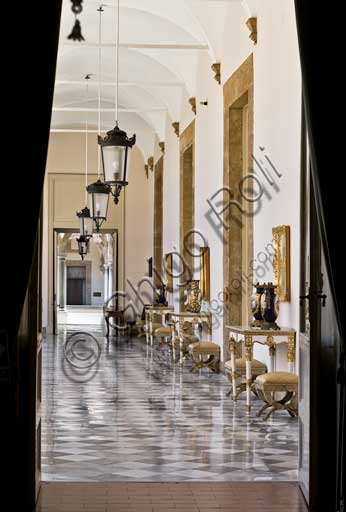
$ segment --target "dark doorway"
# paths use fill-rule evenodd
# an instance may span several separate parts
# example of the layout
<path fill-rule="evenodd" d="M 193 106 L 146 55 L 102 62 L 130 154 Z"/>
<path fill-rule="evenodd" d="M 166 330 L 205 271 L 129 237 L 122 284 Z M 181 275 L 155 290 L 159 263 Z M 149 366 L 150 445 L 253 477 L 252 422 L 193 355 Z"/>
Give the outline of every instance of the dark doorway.
<path fill-rule="evenodd" d="M 86 305 L 86 270 L 84 266 L 68 266 L 67 269 L 67 305 Z"/>
<path fill-rule="evenodd" d="M 85 305 L 85 279 L 67 279 L 67 305 Z"/>

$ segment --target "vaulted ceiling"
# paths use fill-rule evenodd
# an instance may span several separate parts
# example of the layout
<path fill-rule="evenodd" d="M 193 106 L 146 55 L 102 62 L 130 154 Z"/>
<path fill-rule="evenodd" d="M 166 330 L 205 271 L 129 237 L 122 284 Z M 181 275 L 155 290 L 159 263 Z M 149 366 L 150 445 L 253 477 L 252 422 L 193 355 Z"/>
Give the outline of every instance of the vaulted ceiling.
<path fill-rule="evenodd" d="M 198 52 L 208 52 L 211 64 L 220 60 L 225 18 L 226 12 L 232 2 L 241 2 L 249 17 L 256 8 L 254 0 L 159 0 L 120 0 L 119 105 L 121 126 L 126 130 L 137 133 L 138 144 L 146 154 L 155 134 L 163 141 L 166 116 L 168 113 L 172 120 L 179 120 L 182 95 L 189 97 L 195 96 L 198 57 Z M 70 0 L 64 0 L 62 17 L 52 124 L 52 131 L 84 130 L 86 115 L 91 129 L 97 131 L 98 81 L 98 61 L 99 49 L 98 38 L 100 1 L 84 0 L 82 12 L 79 16 L 85 42 L 74 42 L 67 39 L 74 22 Z M 114 127 L 115 70 L 116 0 L 106 0 L 102 17 L 101 116 L 101 129 L 106 130 Z M 86 98 L 86 87 L 84 77 L 90 73 L 88 102 Z"/>

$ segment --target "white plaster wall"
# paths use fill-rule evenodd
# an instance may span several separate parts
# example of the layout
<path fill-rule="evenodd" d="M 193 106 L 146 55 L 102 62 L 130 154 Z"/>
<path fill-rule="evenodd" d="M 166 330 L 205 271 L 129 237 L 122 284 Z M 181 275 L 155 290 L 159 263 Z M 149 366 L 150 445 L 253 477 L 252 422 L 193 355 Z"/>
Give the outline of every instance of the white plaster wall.
<path fill-rule="evenodd" d="M 278 181 L 280 190 L 276 192 L 268 187 L 272 199 L 263 198 L 260 211 L 254 217 L 254 248 L 255 266 L 264 266 L 258 261 L 266 256 L 261 253 L 272 240 L 271 230 L 274 225 L 287 224 L 291 226 L 291 276 L 292 298 L 290 303 L 282 304 L 278 324 L 298 327 L 299 239 L 299 177 L 301 80 L 295 23 L 294 6 L 290 0 L 268 0 L 258 3 L 258 42 L 255 46 L 249 38 L 249 31 L 245 24 L 247 16 L 243 7 L 238 2 L 230 3 L 224 21 L 222 50 L 220 55 L 222 85 L 217 84 L 210 68 L 212 63 L 207 52 L 199 52 L 196 96 L 197 108 L 195 135 L 195 225 L 207 239 L 211 252 L 211 296 L 213 308 L 222 305 L 219 294 L 223 288 L 223 247 L 215 229 L 205 216 L 209 208 L 205 200 L 223 184 L 223 93 L 222 86 L 249 55 L 254 53 L 254 144 L 256 157 L 261 155 L 258 145 L 266 147 L 266 153 L 283 175 Z M 164 172 L 164 253 L 179 247 L 179 142 L 171 127 L 172 120 L 167 117 L 166 130 L 166 148 Z M 181 133 L 193 118 L 185 93 L 182 99 L 180 126 Z M 261 280 L 274 280 L 270 259 L 265 272 L 261 274 L 261 267 L 257 277 Z M 214 326 L 213 339 L 222 346 L 222 317 L 220 324 Z M 285 348 L 278 353 L 278 368 L 286 368 Z M 255 355 L 268 362 L 267 350 L 260 347 L 255 349 Z M 208 107 L 201 106 L 199 102 L 208 99 Z"/>
<path fill-rule="evenodd" d="M 269 184 L 267 188 L 271 198 L 263 196 L 262 207 L 254 219 L 254 257 L 265 259 L 263 255 L 257 256 L 272 239 L 272 227 L 285 224 L 291 227 L 291 301 L 280 304 L 279 325 L 294 327 L 298 332 L 299 324 L 299 274 L 300 234 L 299 230 L 300 200 L 300 133 L 301 111 L 301 76 L 295 20 L 294 3 L 288 0 L 266 0 L 266 2 L 258 2 L 258 20 L 259 39 L 254 56 L 254 149 L 256 157 L 265 152 L 283 177 L 275 179 L 278 188 L 277 192 Z M 277 355 L 278 368 L 286 369 L 286 348 L 282 346 Z M 273 280 L 272 266 L 269 265 L 263 280 Z M 258 356 L 264 350 L 257 349 Z M 266 148 L 260 152 L 259 146 Z"/>
<path fill-rule="evenodd" d="M 142 314 L 143 303 L 147 304 L 152 302 L 152 289 L 148 281 L 147 274 L 148 268 L 147 259 L 152 256 L 153 244 L 153 192 L 154 174 L 149 171 L 149 179 L 146 178 L 144 167 L 145 163 L 141 153 L 138 149 L 134 149 L 131 162 L 132 168 L 132 173 L 130 177 L 130 182 L 125 191 L 125 234 L 124 238 L 125 250 L 124 266 L 127 313 L 127 317 L 131 318 L 133 314 Z"/>
<path fill-rule="evenodd" d="M 219 224 L 215 226 L 215 217 L 210 216 L 210 207 L 207 202 L 211 195 L 223 186 L 223 97 L 222 86 L 216 82 L 210 67 L 210 60 L 207 52 L 201 52 L 198 66 L 197 113 L 195 123 L 195 241 L 196 247 L 206 245 L 210 247 L 211 289 L 211 309 L 214 318 L 213 333 L 213 341 L 223 346 L 222 339 L 223 321 L 222 304 L 223 274 L 223 254 L 222 231 Z M 199 102 L 208 100 L 208 106 L 203 106 Z M 200 271 L 196 269 L 196 278 L 200 277 Z M 197 267 L 199 262 L 196 258 Z"/>
<path fill-rule="evenodd" d="M 172 121 L 167 115 L 165 134 L 165 148 L 163 178 L 163 254 L 179 251 L 179 159 L 179 139 L 176 135 L 171 125 Z M 169 303 L 179 309 L 179 293 L 176 287 L 178 279 L 174 279 L 174 283 L 175 293 L 168 296 Z"/>
<path fill-rule="evenodd" d="M 241 2 L 230 2 L 224 21 L 223 32 L 223 40 L 221 56 L 221 81 L 223 85 L 234 72 L 245 60 L 251 53 L 255 53 L 257 48 L 249 38 L 249 31 L 246 25 L 247 16 Z M 272 0 L 261 0 L 264 5 L 265 9 L 267 4 Z M 260 44 L 261 32 L 258 38 L 258 47 Z M 287 0 L 280 0 L 276 3 L 279 3 Z M 258 20 L 259 27 L 262 20 Z"/>

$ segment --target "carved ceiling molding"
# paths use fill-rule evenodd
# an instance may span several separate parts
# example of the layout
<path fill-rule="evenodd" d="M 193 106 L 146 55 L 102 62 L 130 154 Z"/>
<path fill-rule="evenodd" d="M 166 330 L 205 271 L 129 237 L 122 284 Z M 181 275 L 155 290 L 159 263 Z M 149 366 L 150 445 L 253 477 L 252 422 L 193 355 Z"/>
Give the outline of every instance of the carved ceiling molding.
<path fill-rule="evenodd" d="M 165 143 L 164 141 L 160 141 L 159 144 L 158 144 L 163 155 L 165 152 Z"/>
<path fill-rule="evenodd" d="M 194 97 L 190 97 L 188 101 L 191 107 L 192 112 L 196 115 L 197 112 L 196 107 L 196 98 Z"/>
<path fill-rule="evenodd" d="M 212 64 L 211 68 L 214 73 L 214 78 L 220 85 L 221 83 L 221 63 L 216 63 Z"/>
<path fill-rule="evenodd" d="M 173 122 L 172 125 L 173 128 L 175 133 L 177 136 L 178 138 L 180 134 L 180 123 L 178 122 Z"/>
<path fill-rule="evenodd" d="M 148 163 L 148 167 L 151 172 L 154 170 L 154 158 L 152 155 L 150 158 L 149 156 L 147 163 Z"/>
<path fill-rule="evenodd" d="M 252 43 L 257 44 L 257 17 L 251 17 L 246 21 L 246 25 L 250 31 L 250 33 L 249 38 L 254 42 Z"/>

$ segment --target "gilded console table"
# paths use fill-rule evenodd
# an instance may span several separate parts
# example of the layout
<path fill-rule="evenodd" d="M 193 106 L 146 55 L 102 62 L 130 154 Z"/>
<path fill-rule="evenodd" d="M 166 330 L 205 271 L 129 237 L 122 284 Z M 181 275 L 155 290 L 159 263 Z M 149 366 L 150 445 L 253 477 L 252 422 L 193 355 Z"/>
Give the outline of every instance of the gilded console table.
<path fill-rule="evenodd" d="M 231 358 L 232 376 L 233 400 L 236 400 L 236 346 L 239 342 L 244 341 L 244 352 L 246 368 L 246 408 L 250 413 L 251 407 L 251 393 L 252 379 L 251 362 L 253 358 L 253 347 L 255 343 L 268 346 L 270 359 L 269 371 L 271 372 L 275 370 L 274 366 L 275 362 L 276 347 L 278 344 L 287 343 L 287 354 L 288 372 L 294 373 L 294 366 L 296 339 L 296 331 L 291 328 L 282 328 L 279 330 L 263 329 L 255 328 L 248 326 L 226 326 L 230 333 L 229 341 Z"/>
<path fill-rule="evenodd" d="M 146 337 L 147 343 L 153 344 L 153 314 L 161 315 L 162 323 L 164 327 L 166 324 L 165 320 L 167 312 L 168 313 L 174 312 L 174 306 L 147 306 L 145 310 L 146 330 Z"/>
<path fill-rule="evenodd" d="M 184 339 L 183 335 L 184 329 L 184 323 L 187 321 L 192 323 L 195 331 L 204 323 L 207 325 L 207 341 L 211 341 L 212 329 L 212 317 L 211 313 L 205 312 L 196 313 L 190 312 L 183 312 L 179 313 L 174 313 L 170 314 L 170 321 L 172 325 L 172 338 L 173 348 L 175 344 L 176 335 L 178 335 L 179 345 L 179 362 L 181 366 L 183 364 L 184 356 L 183 350 L 184 346 Z M 176 334 L 175 325 L 178 324 L 178 329 Z"/>

